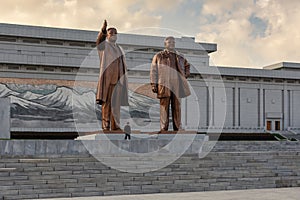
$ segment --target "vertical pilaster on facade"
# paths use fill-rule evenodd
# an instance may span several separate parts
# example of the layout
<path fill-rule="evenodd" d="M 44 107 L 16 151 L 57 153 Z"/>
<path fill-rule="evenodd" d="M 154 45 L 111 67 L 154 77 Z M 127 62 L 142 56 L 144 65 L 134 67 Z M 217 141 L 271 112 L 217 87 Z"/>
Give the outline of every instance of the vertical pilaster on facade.
<path fill-rule="evenodd" d="M 259 105 L 260 122 L 260 128 L 264 128 L 264 120 L 265 122 L 264 115 L 265 117 L 264 112 L 264 96 L 263 89 L 262 85 L 260 85 L 259 94 L 260 95 L 259 100 L 260 100 Z"/>
<path fill-rule="evenodd" d="M 196 94 L 197 93 L 192 92 L 192 95 L 189 96 L 185 98 L 182 98 L 180 99 L 181 103 L 181 124 L 182 128 L 191 130 L 195 130 L 199 129 L 201 121 L 200 114 L 199 100 Z"/>
<path fill-rule="evenodd" d="M 209 85 L 208 88 L 208 110 L 207 114 L 208 124 L 209 127 L 214 126 L 214 107 L 213 109 L 214 105 L 214 93 L 213 95 L 214 91 L 213 86 Z"/>
<path fill-rule="evenodd" d="M 291 119 L 292 121 L 291 114 L 291 91 L 289 90 L 287 91 L 288 99 L 288 103 L 287 101 L 288 107 L 288 127 L 292 126 L 291 125 Z"/>
<path fill-rule="evenodd" d="M 263 118 L 262 116 L 263 122 L 263 127 L 266 127 L 266 108 L 265 110 L 266 105 L 265 94 L 265 89 L 262 88 L 262 109 L 263 113 L 262 111 Z"/>
<path fill-rule="evenodd" d="M 294 126 L 293 120 L 294 122 L 293 116 L 294 108 L 293 104 L 294 106 L 293 98 L 294 100 L 293 95 L 293 91 L 289 91 L 289 113 L 290 119 L 289 119 L 290 121 L 289 126 L 292 127 Z"/>
<path fill-rule="evenodd" d="M 288 103 L 289 105 L 288 92 L 286 86 L 284 86 L 283 95 L 283 112 L 282 110 L 283 116 L 283 130 L 287 130 L 288 126 L 289 126 L 289 111 L 288 107 L 289 109 Z"/>
<path fill-rule="evenodd" d="M 235 114 L 234 112 L 235 117 L 234 115 L 235 120 L 233 121 L 235 121 L 235 125 L 233 126 L 238 127 L 239 127 L 240 120 L 239 117 L 239 111 L 240 113 L 239 106 L 239 89 L 236 83 L 235 82 L 235 87 L 234 92 L 235 92 L 234 96 L 235 100 L 234 99 L 235 105 L 235 110 L 234 108 Z"/>
<path fill-rule="evenodd" d="M 235 113 L 235 87 L 233 87 L 232 90 L 232 127 L 235 127 L 235 120 L 236 122 Z"/>
<path fill-rule="evenodd" d="M 206 126 L 209 127 L 210 123 L 210 113 L 209 115 L 210 111 L 210 107 L 211 103 L 210 102 L 209 87 L 207 85 L 206 90 Z"/>

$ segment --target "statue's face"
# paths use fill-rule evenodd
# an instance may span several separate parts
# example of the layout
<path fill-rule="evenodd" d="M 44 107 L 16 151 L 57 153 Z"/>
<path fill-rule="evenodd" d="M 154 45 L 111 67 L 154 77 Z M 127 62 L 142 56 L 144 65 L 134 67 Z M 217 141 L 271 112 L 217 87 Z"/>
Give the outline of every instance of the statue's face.
<path fill-rule="evenodd" d="M 117 30 L 115 29 L 110 29 L 109 31 L 108 29 L 107 35 L 107 39 L 111 42 L 116 42 L 117 38 Z"/>
<path fill-rule="evenodd" d="M 169 50 L 174 50 L 175 48 L 175 39 L 173 38 L 168 38 L 165 42 L 165 48 Z"/>

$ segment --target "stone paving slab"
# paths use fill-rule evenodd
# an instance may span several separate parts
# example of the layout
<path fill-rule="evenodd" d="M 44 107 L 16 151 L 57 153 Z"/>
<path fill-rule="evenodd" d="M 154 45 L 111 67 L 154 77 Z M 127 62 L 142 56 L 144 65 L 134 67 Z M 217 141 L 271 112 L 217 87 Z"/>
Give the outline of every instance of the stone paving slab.
<path fill-rule="evenodd" d="M 110 196 L 102 196 L 71 198 L 56 198 L 56 200 L 183 200 L 181 199 L 188 200 L 247 200 L 300 200 L 300 187 L 295 187 L 293 188 L 286 188 L 264 189 L 238 190 L 224 191 L 202 192 L 178 193 L 151 194 L 141 195 L 132 195 Z"/>

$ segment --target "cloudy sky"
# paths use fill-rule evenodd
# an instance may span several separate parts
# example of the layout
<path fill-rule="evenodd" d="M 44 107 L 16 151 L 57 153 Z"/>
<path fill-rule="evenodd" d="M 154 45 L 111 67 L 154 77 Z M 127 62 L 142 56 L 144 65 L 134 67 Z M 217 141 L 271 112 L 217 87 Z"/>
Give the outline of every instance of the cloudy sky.
<path fill-rule="evenodd" d="M 110 26 L 116 26 L 120 32 L 126 33 L 159 34 L 172 34 L 176 36 L 184 35 L 195 37 L 198 42 L 218 43 L 218 52 L 211 54 L 211 64 L 222 66 L 253 67 L 259 68 L 271 64 L 284 61 L 295 62 L 300 62 L 300 0 L 294 0 L 173 0 L 25 0 L 1 0 L 0 22 L 21 24 L 94 30 L 99 30 L 103 20 L 107 19 Z"/>

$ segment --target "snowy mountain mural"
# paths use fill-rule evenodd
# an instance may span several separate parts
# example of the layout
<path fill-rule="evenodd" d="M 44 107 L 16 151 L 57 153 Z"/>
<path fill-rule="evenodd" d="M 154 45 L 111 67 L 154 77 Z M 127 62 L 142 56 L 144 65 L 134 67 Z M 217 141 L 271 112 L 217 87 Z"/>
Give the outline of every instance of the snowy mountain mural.
<path fill-rule="evenodd" d="M 6 85 L 2 84 L 0 84 L 0 96 L 1 98 L 6 97 L 10 95 L 13 95 L 16 96 L 20 94 L 17 92 L 15 92 L 9 89 L 9 87 L 8 89 Z"/>
<path fill-rule="evenodd" d="M 53 127 L 58 128 L 74 128 L 75 124 L 83 124 L 86 126 L 93 126 L 101 124 L 101 106 L 95 104 L 95 92 L 90 88 L 75 88 L 75 89 L 63 86 L 49 85 L 34 85 L 0 84 L 0 98 L 10 98 L 11 102 L 11 126 L 19 128 L 49 128 Z M 129 91 L 129 107 L 122 107 L 121 112 L 121 119 L 135 119 L 136 123 L 140 124 L 147 123 L 151 120 L 159 121 L 159 107 L 158 100 L 148 97 L 147 96 Z"/>

